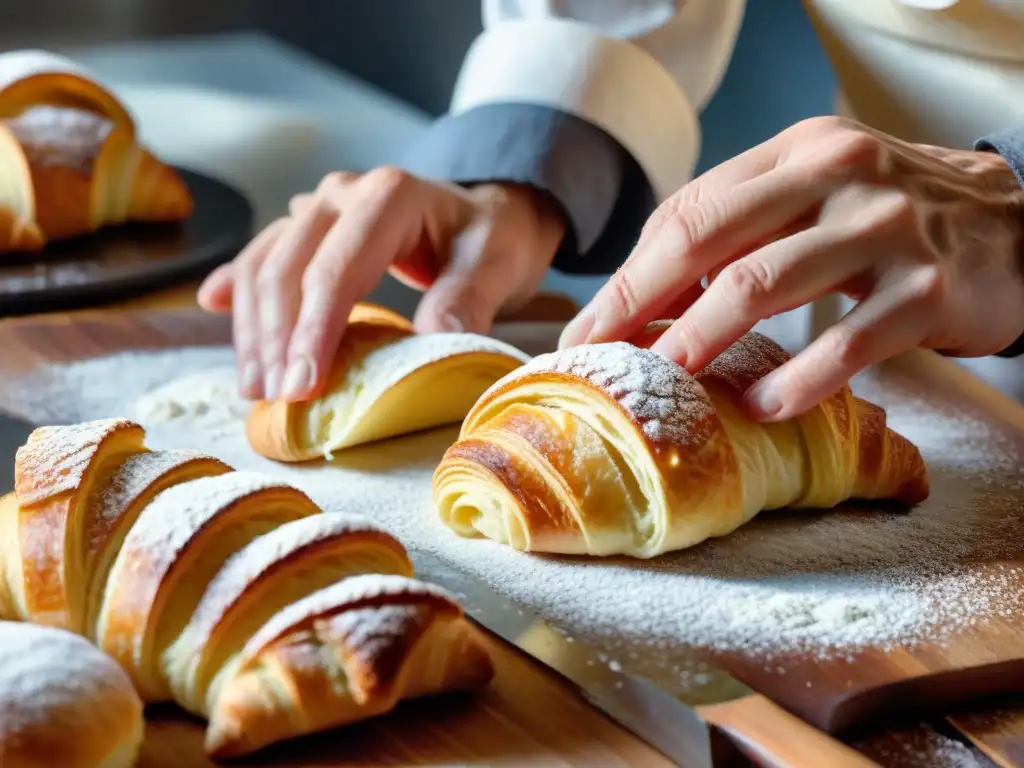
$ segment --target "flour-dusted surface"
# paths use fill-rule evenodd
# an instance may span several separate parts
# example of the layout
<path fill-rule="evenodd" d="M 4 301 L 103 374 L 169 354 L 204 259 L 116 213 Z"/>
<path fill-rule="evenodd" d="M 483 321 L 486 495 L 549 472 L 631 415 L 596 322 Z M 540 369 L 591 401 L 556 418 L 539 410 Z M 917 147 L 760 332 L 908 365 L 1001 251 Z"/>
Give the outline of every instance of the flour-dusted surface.
<path fill-rule="evenodd" d="M 913 729 L 895 732 L 880 740 L 868 740 L 854 745 L 882 768 L 903 768 L 909 765 L 933 768 L 996 768 L 994 764 L 976 750 L 959 740 L 943 734 L 928 725 Z"/>
<path fill-rule="evenodd" d="M 573 636 L 593 643 L 630 671 L 688 685 L 700 671 L 683 665 L 692 648 L 747 651 L 769 664 L 775 655 L 805 647 L 823 656 L 846 655 L 868 645 L 889 645 L 941 639 L 999 616 L 1021 613 L 1021 568 L 1014 564 L 1024 538 L 1019 499 L 1024 488 L 1024 437 L 968 397 L 926 377 L 892 373 L 883 380 L 871 376 L 854 383 L 857 392 L 887 408 L 890 424 L 917 444 L 928 463 L 934 488 L 928 501 L 909 513 L 853 504 L 831 512 L 802 511 L 766 513 L 728 537 L 650 561 L 572 559 L 521 554 L 486 540 L 461 540 L 437 521 L 430 507 L 430 482 L 434 468 L 459 431 L 454 427 L 343 451 L 331 463 L 285 466 L 259 457 L 247 446 L 243 421 L 228 410 L 212 410 L 195 419 L 150 424 L 146 443 L 154 449 L 195 449 L 216 456 L 236 468 L 266 473 L 296 485 L 326 509 L 364 515 L 394 533 L 409 549 L 429 551 L 471 572 Z M 195 372 L 217 360 L 230 359 L 231 350 L 183 349 L 173 352 L 125 355 L 39 370 L 33 375 L 34 403 L 46 403 L 48 418 L 69 421 L 132 413 L 135 399 L 173 378 Z M 26 391 L 24 381 L 0 388 L 0 404 L 38 419 L 13 393 Z M 62 395 L 48 398 L 40 382 Z"/>

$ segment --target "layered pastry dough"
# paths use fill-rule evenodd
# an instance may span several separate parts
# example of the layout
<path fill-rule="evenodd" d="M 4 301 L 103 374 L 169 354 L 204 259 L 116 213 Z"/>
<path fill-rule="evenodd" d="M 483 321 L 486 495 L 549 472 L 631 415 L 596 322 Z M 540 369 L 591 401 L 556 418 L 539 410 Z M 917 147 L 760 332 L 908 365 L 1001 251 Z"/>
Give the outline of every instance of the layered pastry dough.
<path fill-rule="evenodd" d="M 42 51 L 13 51 L 0 54 L 0 253 L 38 250 L 51 241 L 93 232 L 105 226 L 131 222 L 167 222 L 184 220 L 191 215 L 193 203 L 189 190 L 175 170 L 158 160 L 139 143 L 134 121 L 116 97 L 70 60 Z"/>
<path fill-rule="evenodd" d="M 479 400 L 464 421 L 459 440 L 448 451 L 434 474 L 433 499 L 443 522 L 461 536 L 490 538 L 520 550 L 587 555 L 626 555 L 648 558 L 730 533 L 763 510 L 790 507 L 828 508 L 848 499 L 894 499 L 914 505 L 928 496 L 927 470 L 915 445 L 886 427 L 885 411 L 852 395 L 848 386 L 801 417 L 779 423 L 756 423 L 742 412 L 739 400 L 749 386 L 788 359 L 787 352 L 766 337 L 750 332 L 696 376 L 647 349 L 663 328 L 653 326 L 636 345 L 623 343 L 583 346 L 539 357 L 494 385 Z"/>
<path fill-rule="evenodd" d="M 248 439 L 255 452 L 277 461 L 296 462 L 326 457 L 345 448 L 439 426 L 459 423 L 482 393 L 495 382 L 528 360 L 528 356 L 508 344 L 475 334 L 415 334 L 409 322 L 389 310 L 369 304 L 359 304 L 352 313 L 323 394 L 307 402 L 256 402 L 247 420 Z"/>
<path fill-rule="evenodd" d="M 0 620 L 0 765 L 4 768 L 41 768 L 46 765 L 67 768 L 129 768 L 134 765 L 144 733 L 143 706 L 128 677 L 120 667 L 84 639 L 67 631 Z"/>
<path fill-rule="evenodd" d="M 384 713 L 403 698 L 485 686 L 494 671 L 481 637 L 449 594 L 415 579 L 407 553 L 396 539 L 364 520 L 322 511 L 299 490 L 261 475 L 234 471 L 216 459 L 192 453 L 147 450 L 142 428 L 125 419 L 37 429 L 17 454 L 15 492 L 0 500 L 0 619 L 29 621 L 70 630 L 91 640 L 126 672 L 145 703 L 171 700 L 209 722 L 206 745 L 212 756 L 242 755 L 275 741 Z M 85 686 L 75 706 L 102 706 L 103 700 Z"/>

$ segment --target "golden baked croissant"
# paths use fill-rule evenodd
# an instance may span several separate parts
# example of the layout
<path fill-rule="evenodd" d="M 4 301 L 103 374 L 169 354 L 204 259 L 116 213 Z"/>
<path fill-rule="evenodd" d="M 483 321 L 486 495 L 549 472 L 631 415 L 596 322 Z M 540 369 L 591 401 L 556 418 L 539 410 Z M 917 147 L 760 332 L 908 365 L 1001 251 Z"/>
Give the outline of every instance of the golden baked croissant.
<path fill-rule="evenodd" d="M 216 459 L 188 452 L 146 450 L 141 426 L 116 419 L 35 430 L 16 456 L 16 491 L 0 500 L 0 619 L 16 619 L 69 629 L 88 638 L 121 665 L 146 703 L 171 700 L 209 721 L 206 749 L 216 757 L 240 755 L 281 739 L 387 712 L 402 698 L 485 685 L 494 671 L 480 636 L 450 595 L 415 580 L 406 550 L 391 535 L 357 518 L 322 511 L 299 490 L 257 474 L 235 471 Z"/>
<path fill-rule="evenodd" d="M 578 347 L 538 357 L 493 386 L 475 405 L 464 422 L 459 439 L 448 451 L 434 474 L 433 499 L 443 522 L 463 537 L 488 537 L 520 550 L 593 555 L 627 555 L 646 558 L 695 545 L 708 538 L 728 534 L 764 510 L 786 507 L 828 508 L 850 498 L 899 500 L 911 504 L 922 501 L 929 493 L 926 468 L 916 447 L 887 427 L 884 410 L 853 396 L 848 386 L 803 416 L 780 423 L 757 423 L 744 415 L 738 400 L 751 384 L 789 359 L 784 350 L 765 336 L 750 332 L 695 377 L 676 364 L 644 348 L 623 342 Z"/>
<path fill-rule="evenodd" d="M 128 677 L 120 667 L 81 637 L 63 630 L 0 620 L 0 765 L 4 768 L 38 768 L 42 766 L 60 766 L 64 768 L 129 768 L 134 765 L 144 734 L 143 706 Z"/>
<path fill-rule="evenodd" d="M 528 360 L 527 356 L 508 344 L 475 334 L 415 334 L 410 322 L 387 309 L 366 303 L 355 306 L 322 395 L 305 402 L 272 401 L 255 403 L 247 419 L 247 437 L 252 448 L 265 457 L 283 462 L 298 462 L 331 456 L 334 452 L 357 445 L 461 421 L 479 396 L 493 383 Z"/>
<path fill-rule="evenodd" d="M 50 241 L 90 233 L 106 226 L 129 222 L 167 222 L 184 220 L 191 215 L 193 202 L 189 191 L 176 171 L 160 161 L 138 143 L 134 121 L 116 97 L 67 59 L 41 51 L 13 51 L 0 54 L 0 253 L 38 250 Z"/>

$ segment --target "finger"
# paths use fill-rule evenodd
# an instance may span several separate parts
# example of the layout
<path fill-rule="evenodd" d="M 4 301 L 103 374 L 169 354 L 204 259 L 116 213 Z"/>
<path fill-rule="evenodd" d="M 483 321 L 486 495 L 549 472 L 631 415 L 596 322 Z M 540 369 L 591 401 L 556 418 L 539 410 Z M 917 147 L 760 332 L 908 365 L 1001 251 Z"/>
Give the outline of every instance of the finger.
<path fill-rule="evenodd" d="M 518 286 L 517 264 L 510 253 L 491 240 L 491 221 L 482 221 L 467 228 L 453 243 L 451 259 L 421 300 L 414 317 L 415 328 L 422 333 L 445 332 L 463 332 L 485 334 L 490 330 L 499 311 Z"/>
<path fill-rule="evenodd" d="M 600 290 L 575 323 L 592 323 L 586 336 L 571 329 L 566 339 L 571 343 L 592 343 L 628 338 L 665 309 L 677 295 L 688 290 L 721 263 L 732 261 L 736 255 L 768 237 L 819 204 L 826 192 L 823 183 L 792 167 L 782 167 L 746 182 L 727 193 L 719 192 L 702 203 L 674 208 L 672 202 L 664 204 L 654 226 L 608 283 Z"/>
<path fill-rule="evenodd" d="M 301 282 L 303 273 L 338 217 L 338 212 L 334 207 L 319 199 L 314 199 L 297 218 L 293 218 L 271 247 L 257 272 L 258 315 L 264 398 L 274 400 L 280 396 L 289 342 L 297 319 L 302 296 Z"/>
<path fill-rule="evenodd" d="M 813 227 L 789 237 L 774 242 L 726 266 L 702 295 L 654 345 L 653 350 L 694 372 L 699 371 L 760 321 L 792 308 L 814 301 L 868 267 L 876 252 L 859 234 L 834 228 Z"/>
<path fill-rule="evenodd" d="M 302 193 L 292 197 L 289 202 L 289 215 L 292 217 L 297 217 L 303 214 L 313 203 L 317 196 L 310 193 Z"/>
<path fill-rule="evenodd" d="M 779 421 L 799 416 L 839 390 L 857 374 L 868 367 L 921 344 L 934 321 L 934 315 L 929 303 L 929 286 L 921 274 L 888 275 L 875 291 L 795 357 L 762 379 L 744 394 L 745 406 L 754 418 L 764 421 Z"/>
<path fill-rule="evenodd" d="M 291 401 L 303 400 L 316 395 L 326 380 L 353 305 L 379 284 L 395 254 L 405 249 L 412 221 L 419 227 L 419 219 L 411 215 L 409 194 L 393 189 L 372 190 L 347 207 L 320 245 L 302 278 L 302 300 L 297 323 L 289 344 L 282 398 Z"/>
<path fill-rule="evenodd" d="M 233 261 L 218 267 L 207 276 L 199 287 L 196 298 L 200 307 L 209 312 L 223 314 L 231 311 L 231 299 L 233 288 Z"/>
<path fill-rule="evenodd" d="M 265 228 L 241 253 L 236 259 L 232 295 L 232 317 L 233 337 L 239 373 L 239 388 L 242 396 L 251 399 L 260 399 L 263 395 L 263 377 L 259 349 L 259 327 L 257 307 L 256 274 L 280 233 L 289 220 L 282 217 Z"/>

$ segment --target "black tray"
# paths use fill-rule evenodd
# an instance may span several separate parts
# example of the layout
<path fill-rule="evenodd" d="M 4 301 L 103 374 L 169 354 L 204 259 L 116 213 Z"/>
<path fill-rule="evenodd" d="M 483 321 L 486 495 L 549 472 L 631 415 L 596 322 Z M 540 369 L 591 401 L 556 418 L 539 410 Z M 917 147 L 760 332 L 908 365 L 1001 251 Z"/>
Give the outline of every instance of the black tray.
<path fill-rule="evenodd" d="M 94 234 L 49 245 L 43 251 L 31 254 L 0 254 L 0 317 L 80 308 L 133 298 L 148 291 L 160 289 L 200 278 L 217 266 L 233 258 L 252 236 L 254 215 L 251 204 L 243 194 L 222 182 L 193 171 L 178 169 L 194 198 L 194 214 L 185 222 L 167 225 L 131 224 L 107 229 Z"/>

